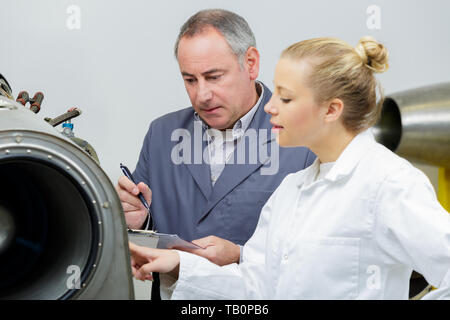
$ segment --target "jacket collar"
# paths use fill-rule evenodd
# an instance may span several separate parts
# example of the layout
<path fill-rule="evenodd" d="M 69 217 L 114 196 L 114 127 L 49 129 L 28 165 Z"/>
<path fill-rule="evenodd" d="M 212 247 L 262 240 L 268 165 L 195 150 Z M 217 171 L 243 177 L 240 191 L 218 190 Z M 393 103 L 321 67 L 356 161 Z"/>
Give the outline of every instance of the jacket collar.
<path fill-rule="evenodd" d="M 231 138 L 234 140 L 241 138 L 245 133 L 245 132 L 249 127 L 265 96 L 265 87 L 263 83 L 259 81 L 255 81 L 255 85 L 257 86 L 257 90 L 259 94 L 259 98 L 255 104 L 246 114 L 236 121 L 232 129 L 232 134 Z M 207 123 L 203 121 L 194 109 L 194 121 L 199 121 L 202 125 L 202 129 L 208 133 L 207 136 L 208 144 L 211 143 L 211 135 L 209 130 L 213 130 L 220 131 L 217 129 L 212 129 Z M 227 132 L 223 139 L 228 139 L 229 137 Z M 214 138 L 214 133 L 212 133 L 212 137 Z"/>
<path fill-rule="evenodd" d="M 198 163 L 185 164 L 205 197 L 209 202 L 207 207 L 210 209 L 233 188 L 253 172 L 263 165 L 262 163 L 243 165 L 239 165 L 225 166 L 224 170 L 214 186 L 214 192 L 211 184 L 210 175 L 210 167 L 206 162 L 202 161 Z M 267 129 L 266 131 L 270 133 L 271 127 L 270 116 L 264 112 L 264 105 L 271 99 L 271 91 L 261 82 L 259 82 L 263 90 L 254 114 L 251 119 L 248 128 L 261 129 Z M 198 134 L 202 136 L 207 128 L 203 125 L 195 129 L 194 123 L 197 119 L 194 112 L 192 114 L 192 120 L 186 128 L 189 132 L 191 137 L 195 137 L 194 130 L 199 130 Z M 207 141 L 202 138 L 202 152 L 207 146 Z M 274 138 L 266 142 L 268 143 L 273 142 Z M 196 122 L 204 124 L 201 120 Z"/>
<path fill-rule="evenodd" d="M 243 165 L 239 164 L 229 165 L 225 165 L 225 167 L 219 178 L 212 189 L 210 179 L 205 179 L 203 180 L 197 179 L 198 185 L 209 184 L 207 188 L 211 190 L 207 197 L 208 201 L 198 218 L 199 222 L 207 216 L 219 201 L 250 175 L 266 163 L 258 162 L 255 164 L 247 164 Z M 271 130 L 270 115 L 266 114 L 264 110 L 264 106 L 271 99 L 271 93 L 269 89 L 261 83 L 264 89 L 262 94 L 263 96 L 251 121 L 250 120 L 249 128 L 258 129 L 258 136 L 264 132 L 268 133 L 270 136 Z M 237 144 L 236 149 L 240 148 L 240 144 L 244 144 L 247 153 L 250 151 L 244 139 L 241 139 Z M 270 143 L 275 139 L 271 139 L 266 142 Z M 207 168 L 209 175 L 209 166 L 205 165 Z M 249 159 L 248 153 L 245 159 Z M 192 173 L 192 165 L 190 165 L 190 169 Z M 262 131 L 259 129 L 268 129 Z"/>
<path fill-rule="evenodd" d="M 257 80 L 256 79 L 255 84 L 260 95 L 257 101 L 253 107 L 243 116 L 236 122 L 232 129 L 234 134 L 234 130 L 241 130 L 244 132 L 246 131 L 250 124 L 263 99 L 264 99 L 265 95 L 264 95 L 267 89 L 263 83 Z M 201 119 L 197 112 L 194 109 L 194 121 L 200 121 L 202 124 L 202 128 L 205 130 L 212 129 L 209 125 Z"/>
<path fill-rule="evenodd" d="M 369 128 L 355 136 L 338 158 L 333 167 L 324 178 L 324 180 L 332 181 L 336 181 L 351 174 L 351 173 L 356 167 L 362 158 L 367 152 L 376 142 L 370 128 Z M 298 178 L 297 184 L 300 188 L 305 182 L 308 184 L 313 180 L 319 169 L 320 161 L 319 163 L 319 158 L 316 158 L 312 165 L 303 171 L 303 173 Z"/>

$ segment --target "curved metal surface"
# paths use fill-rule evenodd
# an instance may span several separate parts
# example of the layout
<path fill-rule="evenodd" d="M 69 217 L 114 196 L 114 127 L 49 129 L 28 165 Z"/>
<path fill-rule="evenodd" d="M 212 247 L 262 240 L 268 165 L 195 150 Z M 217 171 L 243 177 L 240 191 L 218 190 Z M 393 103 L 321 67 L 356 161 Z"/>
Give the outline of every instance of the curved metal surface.
<path fill-rule="evenodd" d="M 94 160 L 80 148 L 30 111 L 16 102 L 0 97 L 0 170 L 2 177 L 0 188 L 0 205 L 7 208 L 0 216 L 13 216 L 16 233 L 12 241 L 3 243 L 4 248 L 0 254 L 0 299 L 130 299 L 134 297 L 125 224 L 122 208 L 114 187 L 107 176 Z M 71 273 L 78 268 L 81 274 Z M 76 276 L 80 280 L 77 288 Z"/>
<path fill-rule="evenodd" d="M 3 206 L 0 205 L 0 254 L 7 249 L 10 245 L 13 239 L 15 231 L 15 225 L 10 210 L 9 210 Z"/>
<path fill-rule="evenodd" d="M 409 160 L 446 168 L 450 168 L 450 83 L 443 83 L 405 91 L 389 95 L 385 98 L 380 119 L 372 129 L 377 141 L 404 158 Z M 413 272 L 410 282 L 410 298 L 415 300 L 420 298 L 432 288 L 420 274 Z"/>
<path fill-rule="evenodd" d="M 378 141 L 401 156 L 411 160 L 425 163 L 442 167 L 450 167 L 450 83 L 443 83 L 405 91 L 397 93 L 387 96 L 384 102 L 380 120 L 373 129 L 374 135 Z"/>

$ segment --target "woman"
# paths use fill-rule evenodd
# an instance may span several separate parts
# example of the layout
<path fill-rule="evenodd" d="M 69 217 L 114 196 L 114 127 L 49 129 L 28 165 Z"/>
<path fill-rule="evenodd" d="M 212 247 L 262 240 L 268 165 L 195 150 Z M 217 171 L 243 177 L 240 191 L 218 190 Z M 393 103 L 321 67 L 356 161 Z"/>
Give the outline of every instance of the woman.
<path fill-rule="evenodd" d="M 378 85 L 372 73 L 385 71 L 388 67 L 388 55 L 385 47 L 370 37 L 363 37 L 355 49 L 341 40 L 329 38 L 312 39 L 297 43 L 284 50 L 276 68 L 274 80 L 274 94 L 265 109 L 270 115 L 280 146 L 307 146 L 317 155 L 316 161 L 308 168 L 286 177 L 264 206 L 254 236 L 244 245 L 242 263 L 220 267 L 201 257 L 181 251 L 149 249 L 130 244 L 134 276 L 139 279 L 151 279 L 150 271 L 169 273 L 174 279 L 172 298 L 194 299 L 408 299 L 410 273 L 415 270 L 422 274 L 430 284 L 438 288 L 424 297 L 429 298 L 450 297 L 450 217 L 438 202 L 431 184 L 422 172 L 375 141 L 369 129 L 379 118 L 381 103 L 376 103 Z"/>

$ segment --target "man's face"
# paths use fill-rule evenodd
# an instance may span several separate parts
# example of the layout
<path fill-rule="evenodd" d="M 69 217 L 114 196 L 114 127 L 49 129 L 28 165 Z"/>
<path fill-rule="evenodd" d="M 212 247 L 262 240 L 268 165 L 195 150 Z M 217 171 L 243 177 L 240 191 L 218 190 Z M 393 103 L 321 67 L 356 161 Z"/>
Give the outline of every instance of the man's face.
<path fill-rule="evenodd" d="M 254 82 L 259 72 L 259 55 L 255 47 L 248 50 L 242 66 L 222 35 L 213 28 L 209 28 L 199 34 L 192 37 L 185 36 L 180 40 L 178 48 L 178 62 L 190 100 L 195 110 L 206 123 L 213 128 L 222 130 L 233 127 L 236 121 L 252 108 L 257 100 L 257 96 Z"/>

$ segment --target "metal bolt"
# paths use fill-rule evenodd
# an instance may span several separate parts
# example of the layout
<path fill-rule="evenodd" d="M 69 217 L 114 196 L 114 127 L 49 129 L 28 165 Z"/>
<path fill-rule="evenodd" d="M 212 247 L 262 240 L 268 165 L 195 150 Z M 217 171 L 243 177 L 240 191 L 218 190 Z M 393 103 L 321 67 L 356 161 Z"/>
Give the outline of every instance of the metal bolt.
<path fill-rule="evenodd" d="M 48 159 L 51 160 L 53 158 L 52 155 L 48 155 Z"/>
<path fill-rule="evenodd" d="M 21 136 L 17 136 L 15 139 L 15 140 L 17 143 L 21 143 L 22 141 L 22 137 Z"/>
<path fill-rule="evenodd" d="M 107 208 L 105 209 L 109 208 L 109 202 L 105 201 L 107 202 L 104 202 L 102 206 L 104 207 L 102 208 Z"/>
<path fill-rule="evenodd" d="M 6 154 L 10 154 L 10 150 L 6 149 L 5 152 Z"/>

